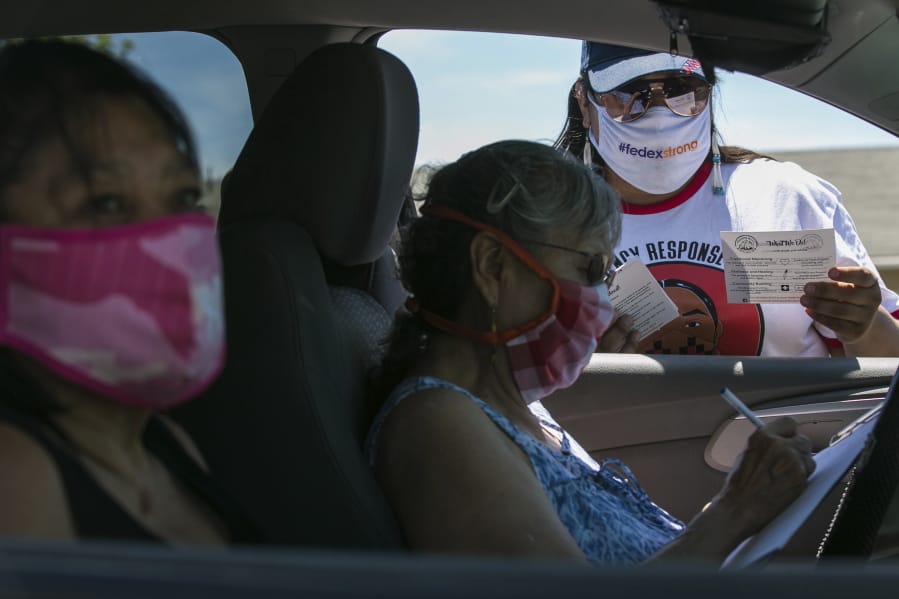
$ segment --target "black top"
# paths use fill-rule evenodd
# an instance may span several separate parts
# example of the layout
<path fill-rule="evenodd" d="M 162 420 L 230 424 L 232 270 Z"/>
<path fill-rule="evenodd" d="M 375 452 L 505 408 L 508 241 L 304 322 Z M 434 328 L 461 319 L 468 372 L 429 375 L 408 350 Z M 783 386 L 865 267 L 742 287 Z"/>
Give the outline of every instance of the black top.
<path fill-rule="evenodd" d="M 76 457 L 76 453 L 67 440 L 63 432 L 48 419 L 6 406 L 0 406 L 0 420 L 27 434 L 47 452 L 53 460 L 62 479 L 71 515 L 79 537 L 146 541 L 162 543 L 169 542 L 150 531 L 123 509 L 97 482 Z M 197 496 L 226 527 L 229 542 L 234 543 L 255 541 L 249 522 L 242 512 L 218 486 L 209 474 L 191 457 L 165 424 L 155 415 L 149 419 L 143 437 L 144 447 L 163 464 L 173 477 Z"/>

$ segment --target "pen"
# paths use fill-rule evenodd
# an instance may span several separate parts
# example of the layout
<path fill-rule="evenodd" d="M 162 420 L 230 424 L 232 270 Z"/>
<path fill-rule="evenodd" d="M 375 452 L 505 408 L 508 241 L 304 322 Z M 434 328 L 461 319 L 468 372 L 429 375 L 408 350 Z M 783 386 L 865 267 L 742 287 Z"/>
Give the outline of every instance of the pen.
<path fill-rule="evenodd" d="M 763 428 L 766 425 L 728 388 L 726 387 L 721 389 L 720 394 L 724 400 L 728 402 L 733 408 L 747 419 L 754 425 L 759 428 Z"/>

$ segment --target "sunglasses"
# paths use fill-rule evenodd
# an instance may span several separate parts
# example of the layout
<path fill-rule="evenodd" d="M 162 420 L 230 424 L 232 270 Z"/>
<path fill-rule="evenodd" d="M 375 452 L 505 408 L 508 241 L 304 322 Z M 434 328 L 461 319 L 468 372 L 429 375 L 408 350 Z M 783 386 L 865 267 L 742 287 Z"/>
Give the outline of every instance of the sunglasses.
<path fill-rule="evenodd" d="M 589 95 L 592 102 L 598 107 L 604 108 L 610 117 L 621 122 L 631 122 L 643 116 L 651 105 L 665 105 L 674 113 L 680 116 L 691 117 L 702 113 L 708 104 L 711 93 L 711 86 L 702 78 L 695 76 L 676 76 L 663 79 L 651 80 L 642 79 L 629 83 L 609 92 L 600 93 L 590 90 Z"/>
<path fill-rule="evenodd" d="M 524 243 L 561 250 L 578 254 L 588 259 L 586 270 L 588 285 L 595 286 L 604 283 L 610 287 L 615 277 L 616 269 L 613 262 L 606 264 L 606 257 L 601 254 L 592 254 L 578 250 L 554 244 L 529 240 L 522 240 Z"/>

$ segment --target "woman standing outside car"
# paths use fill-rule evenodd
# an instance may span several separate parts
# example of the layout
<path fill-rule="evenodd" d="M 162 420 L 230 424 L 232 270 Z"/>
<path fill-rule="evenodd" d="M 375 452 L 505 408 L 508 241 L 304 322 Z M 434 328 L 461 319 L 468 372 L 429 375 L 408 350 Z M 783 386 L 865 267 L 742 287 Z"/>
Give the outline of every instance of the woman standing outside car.
<path fill-rule="evenodd" d="M 899 297 L 884 286 L 834 186 L 791 163 L 782 163 L 741 148 L 718 146 L 713 116 L 713 78 L 696 59 L 584 41 L 580 77 L 572 87 L 566 124 L 556 146 L 601 169 L 602 174 L 620 196 L 623 216 L 621 240 L 614 250 L 617 265 L 637 257 L 644 262 L 678 307 L 680 316 L 639 343 L 630 317 L 617 318 L 599 350 L 681 354 L 718 354 L 780 356 L 899 356 Z M 778 231 L 834 228 L 838 264 L 827 273 L 831 280 L 807 285 L 798 304 L 728 304 L 725 288 L 720 231 Z"/>
<path fill-rule="evenodd" d="M 184 544 L 217 544 L 249 540 L 249 532 L 239 510 L 218 490 L 187 434 L 158 412 L 200 394 L 218 375 L 224 356 L 221 268 L 213 218 L 201 213 L 198 161 L 192 136 L 183 115 L 159 87 L 121 62 L 83 45 L 58 41 L 29 41 L 4 46 L 0 52 L 0 536 L 113 539 Z"/>

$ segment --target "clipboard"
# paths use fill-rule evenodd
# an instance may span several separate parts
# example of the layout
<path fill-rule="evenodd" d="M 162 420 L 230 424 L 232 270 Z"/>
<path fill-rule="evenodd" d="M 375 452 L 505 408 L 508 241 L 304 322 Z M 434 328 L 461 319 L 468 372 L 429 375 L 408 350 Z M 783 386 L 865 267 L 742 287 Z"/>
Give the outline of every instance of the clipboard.
<path fill-rule="evenodd" d="M 899 400 L 893 400 L 899 389 L 899 370 L 896 371 L 883 402 L 833 435 L 829 446 L 814 456 L 817 466 L 802 495 L 758 533 L 746 540 L 729 555 L 722 565 L 722 569 L 747 568 L 760 568 L 777 555 L 831 491 L 851 472 L 838 508 L 820 545 L 816 557 L 826 559 L 832 556 L 866 557 L 870 555 L 882 521 L 899 481 Z"/>
<path fill-rule="evenodd" d="M 821 544 L 818 555 L 821 560 L 834 558 L 845 559 L 850 558 L 857 559 L 871 557 L 879 531 L 899 483 L 899 400 L 894 398 L 899 392 L 899 370 L 893 378 L 885 400 L 880 407 L 868 443 L 856 462 L 831 526 Z"/>

